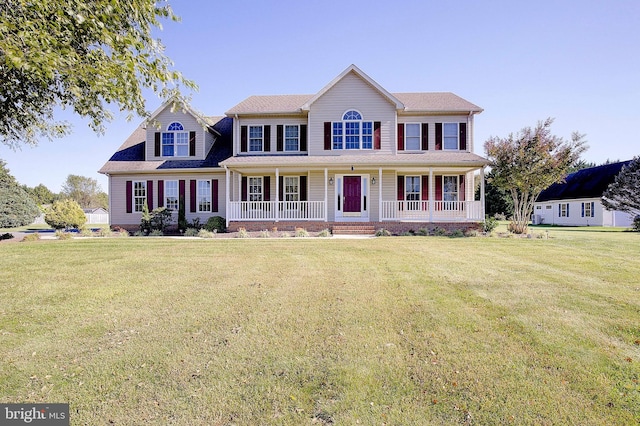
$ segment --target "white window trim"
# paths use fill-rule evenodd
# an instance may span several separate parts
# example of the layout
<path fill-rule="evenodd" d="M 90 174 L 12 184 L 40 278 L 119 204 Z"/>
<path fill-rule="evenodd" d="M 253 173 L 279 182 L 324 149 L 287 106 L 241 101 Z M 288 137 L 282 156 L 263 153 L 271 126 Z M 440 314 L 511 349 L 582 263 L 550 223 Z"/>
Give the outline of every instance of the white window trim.
<path fill-rule="evenodd" d="M 413 152 L 422 151 L 422 123 L 412 122 L 407 122 L 409 123 L 404 123 L 405 128 L 404 129 L 404 150 Z M 408 148 L 407 137 L 407 125 L 417 125 L 418 127 L 418 148 L 416 149 L 410 149 Z M 443 146 L 444 144 L 444 132 L 443 134 Z"/>
<path fill-rule="evenodd" d="M 169 124 L 166 128 L 166 130 L 161 133 L 161 157 L 189 157 L 189 132 L 185 130 L 185 126 L 181 122 L 175 121 Z M 164 147 L 169 145 L 164 144 L 164 134 L 173 134 L 173 155 L 164 155 Z M 187 151 L 185 155 L 178 155 L 178 146 L 186 146 Z M 178 143 L 178 134 L 186 135 L 186 143 Z M 183 130 L 168 130 L 173 124 L 177 124 L 181 126 Z"/>
<path fill-rule="evenodd" d="M 460 150 L 460 123 L 458 122 L 443 122 L 442 125 L 442 150 L 448 150 L 453 151 Z M 452 124 L 456 125 L 456 148 L 447 148 L 445 142 L 446 139 L 445 134 L 445 126 L 448 124 Z"/>
<path fill-rule="evenodd" d="M 179 185 L 178 180 L 166 180 L 168 181 L 164 181 L 164 201 L 163 199 L 164 204 L 163 204 L 166 208 L 170 209 L 169 204 L 169 200 L 168 200 L 170 195 L 168 189 L 168 184 L 171 183 L 175 183 L 175 187 L 176 205 L 175 209 L 171 209 L 176 211 L 179 209 Z"/>
<path fill-rule="evenodd" d="M 147 181 L 132 181 L 132 194 L 133 212 L 140 213 L 144 211 L 144 206 L 147 202 Z M 143 195 L 138 195 L 136 189 L 137 184 L 141 184 L 141 187 L 143 191 Z M 135 201 L 139 199 L 143 201 L 138 208 L 138 203 Z"/>
<path fill-rule="evenodd" d="M 301 152 L 300 148 L 301 142 L 301 125 L 299 124 L 284 124 L 283 127 L 283 152 Z M 297 149 L 295 150 L 287 150 L 287 127 L 297 127 L 298 131 L 297 142 Z"/>
<path fill-rule="evenodd" d="M 211 180 L 201 179 L 196 181 L 196 188 L 197 212 L 199 213 L 212 212 L 212 187 Z M 203 194 L 201 190 L 201 183 L 208 183 L 208 193 Z M 202 203 L 207 201 L 208 198 L 208 209 L 202 209 Z"/>
<path fill-rule="evenodd" d="M 264 152 L 265 141 L 264 138 L 264 125 L 249 125 L 247 128 L 247 152 Z M 251 128 L 255 128 L 253 127 L 257 128 L 257 127 L 261 128 L 261 137 L 259 138 L 252 138 L 251 135 Z M 252 150 L 251 140 L 254 139 L 256 139 L 254 140 L 260 139 L 260 150 Z"/>
<path fill-rule="evenodd" d="M 342 120 L 340 121 L 335 121 L 331 122 L 331 142 L 332 150 L 356 151 L 360 150 L 367 151 L 373 150 L 375 142 L 374 140 L 375 136 L 374 121 L 364 119 L 364 115 L 357 109 L 350 108 L 346 110 L 341 114 Z M 358 148 L 346 148 L 346 127 L 345 123 L 359 123 L 358 128 Z M 337 137 L 334 132 L 334 124 L 341 123 L 342 133 L 340 136 L 341 141 L 339 149 L 335 147 L 335 137 Z M 344 119 L 345 115 L 352 111 L 358 114 L 361 118 L 356 120 Z M 371 148 L 363 148 L 363 139 L 366 135 L 371 137 Z M 371 130 L 371 134 L 364 134 L 363 130 L 364 128 L 363 123 L 370 123 Z M 355 136 L 354 134 L 349 136 Z"/>
<path fill-rule="evenodd" d="M 569 203 L 559 203 L 560 205 L 560 213 L 559 217 L 569 218 L 568 211 L 569 210 L 568 207 Z"/>
<path fill-rule="evenodd" d="M 457 175 L 443 175 L 442 178 L 442 197 L 443 201 L 448 202 L 456 202 L 460 200 L 460 183 L 459 176 Z M 455 192 L 449 192 L 445 191 L 446 187 L 445 182 L 445 178 L 454 178 L 455 180 Z M 455 194 L 455 200 L 445 200 L 445 194 Z"/>
<path fill-rule="evenodd" d="M 247 176 L 247 201 L 252 202 L 260 202 L 264 201 L 264 180 L 263 176 Z M 253 185 L 251 183 L 252 179 L 259 179 L 260 183 L 260 192 L 258 193 L 252 193 L 251 190 Z M 261 200 L 251 200 L 251 195 L 259 195 L 260 199 Z"/>

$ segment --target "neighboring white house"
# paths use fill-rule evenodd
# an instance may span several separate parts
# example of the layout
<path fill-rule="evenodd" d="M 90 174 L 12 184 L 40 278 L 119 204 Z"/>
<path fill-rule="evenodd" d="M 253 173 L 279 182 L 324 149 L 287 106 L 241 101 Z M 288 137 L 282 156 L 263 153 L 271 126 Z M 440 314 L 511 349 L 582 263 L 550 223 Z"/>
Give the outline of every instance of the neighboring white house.
<path fill-rule="evenodd" d="M 625 161 L 580 170 L 568 175 L 563 182 L 554 184 L 542 192 L 536 200 L 532 220 L 533 224 L 542 224 L 572 226 L 595 226 L 628 227 L 632 225 L 633 219 L 631 214 L 619 211 L 611 211 L 604 208 L 601 201 L 603 193 L 613 181 L 624 165 L 631 161 Z"/>
<path fill-rule="evenodd" d="M 474 117 L 483 109 L 451 93 L 390 93 L 353 64 L 317 93 L 304 95 L 251 96 L 226 112 L 226 117 L 203 117 L 187 107 L 173 112 L 169 103 L 163 105 L 125 142 L 100 171 L 109 177 L 111 224 L 129 228 L 138 227 L 143 207 L 167 207 L 175 212 L 183 205 L 187 221 L 197 218 L 203 223 L 211 216 L 224 216 L 230 228 L 262 229 L 304 227 L 310 230 L 329 228 L 349 223 L 393 229 L 418 229 L 426 225 L 464 228 L 478 226 L 484 219 L 483 187 L 480 200 L 474 200 L 474 173 L 482 175 L 488 160 L 474 153 Z"/>

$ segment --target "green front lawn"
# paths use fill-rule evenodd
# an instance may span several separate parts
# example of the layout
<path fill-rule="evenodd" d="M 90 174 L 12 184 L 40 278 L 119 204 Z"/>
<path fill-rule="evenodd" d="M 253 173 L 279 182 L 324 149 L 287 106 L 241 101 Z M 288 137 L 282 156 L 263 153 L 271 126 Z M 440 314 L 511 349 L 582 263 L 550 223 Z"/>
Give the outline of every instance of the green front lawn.
<path fill-rule="evenodd" d="M 72 424 L 207 424 L 211 425 L 302 424 L 378 425 L 451 424 L 536 424 L 624 425 L 640 423 L 640 234 L 625 232 L 576 232 L 554 228 L 549 230 L 550 239 L 399 237 L 358 240 L 318 239 L 193 240 L 141 238 L 96 239 L 0 244 L 0 402 L 70 402 Z"/>

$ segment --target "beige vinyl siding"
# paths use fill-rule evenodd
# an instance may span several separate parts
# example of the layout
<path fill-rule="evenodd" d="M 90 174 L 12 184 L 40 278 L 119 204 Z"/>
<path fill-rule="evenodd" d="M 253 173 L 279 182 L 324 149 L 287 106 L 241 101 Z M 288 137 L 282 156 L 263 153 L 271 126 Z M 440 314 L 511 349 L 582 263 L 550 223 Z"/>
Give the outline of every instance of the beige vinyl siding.
<path fill-rule="evenodd" d="M 353 155 L 359 152 L 366 155 L 374 155 L 378 153 L 390 153 L 395 151 L 396 119 L 396 108 L 385 97 L 354 74 L 350 73 L 337 83 L 315 102 L 311 105 L 309 117 L 309 155 L 338 155 L 347 153 Z M 381 150 L 346 150 L 324 151 L 324 122 L 341 121 L 344 113 L 351 109 L 358 110 L 362 115 L 364 121 L 381 121 Z"/>
<path fill-rule="evenodd" d="M 307 124 L 307 118 L 303 116 L 277 117 L 262 116 L 260 117 L 243 117 L 238 119 L 237 131 L 234 134 L 234 138 L 235 152 L 239 155 L 282 155 L 291 154 L 291 152 L 277 152 L 277 125 L 300 125 Z M 270 135 L 270 151 L 256 152 L 241 152 L 241 137 L 240 130 L 241 126 L 267 126 L 267 125 L 271 126 Z M 263 141 L 263 150 L 264 148 L 264 139 Z M 307 144 L 309 144 L 309 140 L 307 140 Z"/>
<path fill-rule="evenodd" d="M 110 221 L 112 225 L 139 225 L 141 218 L 141 212 L 126 213 L 126 181 L 153 181 L 153 206 L 155 209 L 158 205 L 158 181 L 185 180 L 185 212 L 187 221 L 191 222 L 197 217 L 203 223 L 207 221 L 209 217 L 216 216 L 226 217 L 226 195 L 225 190 L 226 186 L 225 173 L 202 173 L 200 174 L 159 174 L 117 175 L 109 177 L 110 211 Z M 190 198 L 191 200 L 190 181 L 191 179 L 200 180 L 207 180 L 218 179 L 218 212 L 190 212 Z M 178 214 L 176 210 L 173 214 L 173 224 L 177 224 Z"/>
<path fill-rule="evenodd" d="M 169 106 L 155 117 L 155 121 L 161 126 L 159 128 L 151 124 L 147 124 L 146 160 L 170 160 L 171 158 L 155 156 L 155 132 L 162 132 L 167 130 L 167 126 L 173 122 L 178 122 L 182 124 L 185 132 L 196 131 L 196 148 L 195 157 L 189 157 L 189 159 L 205 159 L 205 130 L 191 114 L 180 111 L 172 112 L 170 106 Z M 174 157 L 181 160 L 187 157 Z"/>
<path fill-rule="evenodd" d="M 428 150 L 434 150 L 436 142 L 435 132 L 435 123 L 467 123 L 467 148 L 465 152 L 473 152 L 473 116 L 463 115 L 418 115 L 414 114 L 406 115 L 398 115 L 397 122 L 400 123 L 429 123 L 429 133 L 428 137 L 429 143 Z M 394 140 L 397 147 L 397 136 Z"/>

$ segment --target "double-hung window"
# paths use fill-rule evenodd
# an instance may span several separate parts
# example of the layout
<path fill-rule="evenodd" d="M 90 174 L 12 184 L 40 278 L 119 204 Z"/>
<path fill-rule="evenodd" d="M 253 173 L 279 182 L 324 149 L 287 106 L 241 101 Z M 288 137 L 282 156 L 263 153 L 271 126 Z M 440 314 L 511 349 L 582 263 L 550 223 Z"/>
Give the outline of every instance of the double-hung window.
<path fill-rule="evenodd" d="M 197 183 L 197 200 L 198 212 L 211 212 L 211 180 L 199 180 Z"/>
<path fill-rule="evenodd" d="M 189 133 L 185 131 L 183 125 L 178 122 L 173 122 L 167 127 L 167 131 L 162 133 L 162 157 L 185 156 L 189 156 Z"/>
<path fill-rule="evenodd" d="M 164 205 L 167 209 L 174 210 L 178 210 L 179 206 L 178 189 L 178 181 L 172 180 L 174 181 L 164 181 L 164 195 L 165 199 L 164 201 Z"/>
<path fill-rule="evenodd" d="M 443 204 L 445 210 L 457 210 L 457 202 L 459 198 L 458 176 L 443 176 Z"/>
<path fill-rule="evenodd" d="M 362 116 L 358 111 L 350 110 L 343 115 L 341 122 L 332 122 L 332 149 L 337 150 L 346 149 L 350 150 L 361 149 L 373 149 L 373 122 L 369 121 L 364 121 Z"/>
<path fill-rule="evenodd" d="M 263 201 L 263 177 L 248 177 L 248 191 L 249 201 Z"/>
<path fill-rule="evenodd" d="M 249 152 L 259 152 L 263 151 L 263 126 L 249 126 Z"/>
<path fill-rule="evenodd" d="M 146 190 L 146 181 L 133 181 L 133 200 L 134 212 L 142 212 L 147 201 Z"/>
<path fill-rule="evenodd" d="M 594 202 L 583 202 L 582 205 L 582 217 L 594 217 Z"/>
<path fill-rule="evenodd" d="M 299 201 L 299 176 L 284 176 L 284 201 L 294 202 Z"/>
<path fill-rule="evenodd" d="M 420 210 L 420 205 L 419 201 L 421 198 L 421 176 L 405 176 L 405 198 L 408 203 L 408 210 Z"/>
<path fill-rule="evenodd" d="M 458 123 L 443 123 L 443 146 L 445 150 L 459 150 L 459 132 Z"/>
<path fill-rule="evenodd" d="M 405 126 L 405 150 L 411 150 L 416 151 L 421 149 L 421 125 L 418 123 L 406 123 Z"/>
<path fill-rule="evenodd" d="M 559 217 L 569 217 L 569 204 L 567 203 L 560 203 L 559 206 Z"/>
<path fill-rule="evenodd" d="M 299 151 L 299 145 L 300 127 L 297 125 L 284 125 L 285 141 L 285 151 Z"/>

